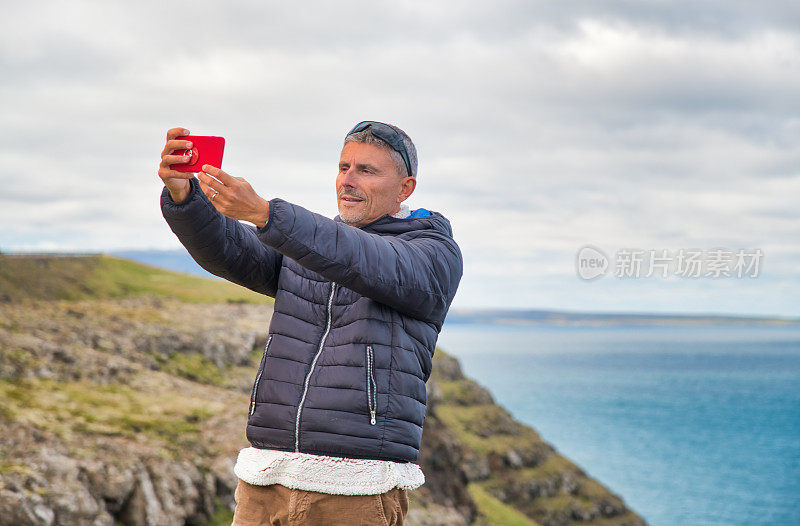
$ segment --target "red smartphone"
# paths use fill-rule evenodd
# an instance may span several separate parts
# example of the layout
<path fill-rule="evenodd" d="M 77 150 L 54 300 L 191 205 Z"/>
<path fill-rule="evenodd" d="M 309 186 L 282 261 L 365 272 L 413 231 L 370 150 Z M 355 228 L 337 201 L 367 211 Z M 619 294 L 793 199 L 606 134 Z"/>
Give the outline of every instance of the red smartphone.
<path fill-rule="evenodd" d="M 225 141 L 224 137 L 210 136 L 196 136 L 188 135 L 175 138 L 181 140 L 191 141 L 193 146 L 190 150 L 182 149 L 173 151 L 173 155 L 191 155 L 191 159 L 187 163 L 173 164 L 169 166 L 170 169 L 181 172 L 202 172 L 202 166 L 206 164 L 221 168 Z"/>

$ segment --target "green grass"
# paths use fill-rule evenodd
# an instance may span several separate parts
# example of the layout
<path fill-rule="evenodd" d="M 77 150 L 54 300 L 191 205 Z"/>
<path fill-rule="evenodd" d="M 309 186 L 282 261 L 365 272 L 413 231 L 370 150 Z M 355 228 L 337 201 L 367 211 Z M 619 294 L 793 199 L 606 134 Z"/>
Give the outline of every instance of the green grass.
<path fill-rule="evenodd" d="M 484 398 L 484 394 L 480 386 L 475 382 L 470 379 L 465 378 L 457 381 L 448 381 L 437 379 L 437 384 L 440 388 L 442 393 L 442 397 L 448 404 L 467 405 L 471 405 L 485 403 Z"/>
<path fill-rule="evenodd" d="M 540 480 L 547 479 L 555 475 L 562 474 L 566 472 L 575 472 L 579 469 L 572 461 L 561 455 L 555 454 L 550 456 L 542 463 L 534 467 L 528 467 L 522 468 L 517 471 L 517 475 L 522 479 L 527 480 Z"/>
<path fill-rule="evenodd" d="M 15 473 L 25 474 L 25 475 L 34 473 L 34 469 L 28 465 L 11 461 L 4 459 L 0 459 L 0 475 Z"/>
<path fill-rule="evenodd" d="M 217 497 L 214 502 L 215 506 L 215 513 L 205 525 L 206 526 L 230 526 L 233 520 L 233 512 L 222 504 Z"/>
<path fill-rule="evenodd" d="M 76 257 L 40 256 L 12 256 L 0 255 L 0 296 L 15 301 L 31 299 L 72 300 L 106 299 L 141 296 L 153 296 L 178 299 L 182 301 L 194 303 L 272 303 L 273 299 L 230 282 L 203 278 L 175 272 L 121 258 L 102 254 Z"/>
<path fill-rule="evenodd" d="M 517 450 L 542 447 L 541 437 L 531 428 L 521 425 L 515 425 L 515 432 L 511 434 L 500 433 L 496 432 L 495 422 L 502 422 L 506 420 L 504 416 L 505 411 L 502 407 L 492 404 L 484 404 L 472 406 L 453 405 L 442 403 L 437 406 L 437 415 L 447 427 L 453 431 L 462 443 L 481 455 L 496 453 L 502 455 L 513 449 Z"/>
<path fill-rule="evenodd" d="M 495 526 L 538 526 L 538 523 L 529 518 L 521 512 L 497 499 L 487 492 L 479 483 L 472 482 L 467 485 L 468 492 L 478 508 L 479 512 L 488 519 L 488 524 Z"/>
<path fill-rule="evenodd" d="M 550 513 L 566 512 L 576 505 L 577 499 L 571 495 L 563 494 L 558 494 L 553 496 L 546 496 L 538 497 L 536 500 L 537 507 L 541 509 L 546 510 Z"/>
<path fill-rule="evenodd" d="M 168 453 L 177 454 L 186 448 L 197 444 L 202 421 L 225 409 L 221 403 L 200 399 L 178 392 L 161 391 L 157 392 L 142 392 L 125 385 L 115 384 L 100 384 L 84 381 L 59 381 L 39 379 L 0 380 L 0 407 L 5 407 L 4 418 L 37 426 L 52 431 L 65 440 L 78 439 L 85 435 L 118 436 L 132 438 L 142 435 L 162 442 Z"/>
<path fill-rule="evenodd" d="M 205 384 L 221 386 L 223 387 L 227 385 L 228 381 L 224 370 L 220 368 L 207 358 L 199 354 L 174 353 L 173 355 L 168 357 L 157 353 L 150 353 L 159 363 L 162 371 L 194 381 Z"/>

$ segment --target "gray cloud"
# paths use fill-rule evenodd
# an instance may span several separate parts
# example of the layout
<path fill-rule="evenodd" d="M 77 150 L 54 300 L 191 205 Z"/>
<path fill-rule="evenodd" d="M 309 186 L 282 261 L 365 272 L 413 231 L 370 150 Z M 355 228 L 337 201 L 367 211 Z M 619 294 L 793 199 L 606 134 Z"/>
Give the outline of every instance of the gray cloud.
<path fill-rule="evenodd" d="M 333 179 L 344 132 L 362 118 L 396 122 L 414 137 L 420 156 L 420 180 L 409 206 L 442 211 L 451 219 L 468 271 L 455 305 L 573 308 L 683 310 L 725 304 L 741 312 L 800 313 L 800 303 L 781 292 L 796 271 L 798 219 L 794 202 L 800 188 L 800 124 L 796 101 L 800 80 L 800 16 L 792 3 L 705 2 L 502 2 L 490 4 L 319 2 L 299 8 L 285 3 L 236 2 L 134 3 L 8 4 L 0 28 L 0 222 L 0 249 L 70 249 L 162 248 L 178 246 L 159 212 L 157 166 L 167 128 L 182 124 L 196 133 L 226 136 L 225 169 L 248 180 L 266 198 L 278 196 L 332 217 L 336 212 Z M 655 280 L 589 286 L 574 276 L 574 254 L 585 242 L 607 247 L 670 248 L 725 245 L 769 248 L 771 277 L 729 285 L 698 282 L 675 285 Z M 753 301 L 757 291 L 775 301 Z"/>

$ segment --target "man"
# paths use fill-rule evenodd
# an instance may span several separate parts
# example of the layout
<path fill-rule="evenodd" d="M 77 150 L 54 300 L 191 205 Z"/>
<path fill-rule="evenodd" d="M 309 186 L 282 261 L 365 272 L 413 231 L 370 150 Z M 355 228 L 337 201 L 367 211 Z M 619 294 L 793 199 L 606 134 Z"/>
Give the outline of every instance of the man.
<path fill-rule="evenodd" d="M 190 134 L 180 127 L 169 130 L 158 173 L 165 185 L 161 197 L 162 216 L 193 258 L 207 271 L 275 299 L 267 340 L 251 393 L 246 431 L 251 446 L 240 451 L 234 471 L 239 479 L 235 494 L 234 524 L 402 525 L 409 506 L 407 491 L 425 482 L 417 462 L 426 410 L 426 388 L 437 338 L 462 276 L 463 262 L 449 222 L 441 213 L 420 208 L 412 211 L 403 203 L 417 186 L 417 155 L 412 141 L 400 128 L 384 123 L 364 120 L 345 136 L 336 183 L 339 214 L 333 220 L 276 197 L 267 202 L 243 179 L 206 164 L 197 176 L 168 168 L 190 158 L 175 153 L 192 147 L 176 137 Z"/>

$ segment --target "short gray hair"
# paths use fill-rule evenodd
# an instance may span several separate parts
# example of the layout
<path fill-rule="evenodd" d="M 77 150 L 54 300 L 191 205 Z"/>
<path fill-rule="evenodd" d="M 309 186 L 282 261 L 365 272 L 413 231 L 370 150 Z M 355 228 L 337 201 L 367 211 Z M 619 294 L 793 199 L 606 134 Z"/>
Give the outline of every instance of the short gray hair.
<path fill-rule="evenodd" d="M 392 159 L 396 166 L 398 175 L 407 174 L 406 166 L 400 153 L 395 150 L 385 141 L 373 135 L 369 127 L 365 130 L 354 133 L 347 136 L 344 141 L 345 145 L 350 142 L 355 142 L 365 144 L 373 144 L 388 150 Z M 404 146 L 408 154 L 409 162 L 413 173 L 407 175 L 416 177 L 418 169 L 418 162 L 416 149 L 411 139 L 403 130 L 396 126 L 389 124 L 387 125 L 399 133 L 403 140 Z"/>

